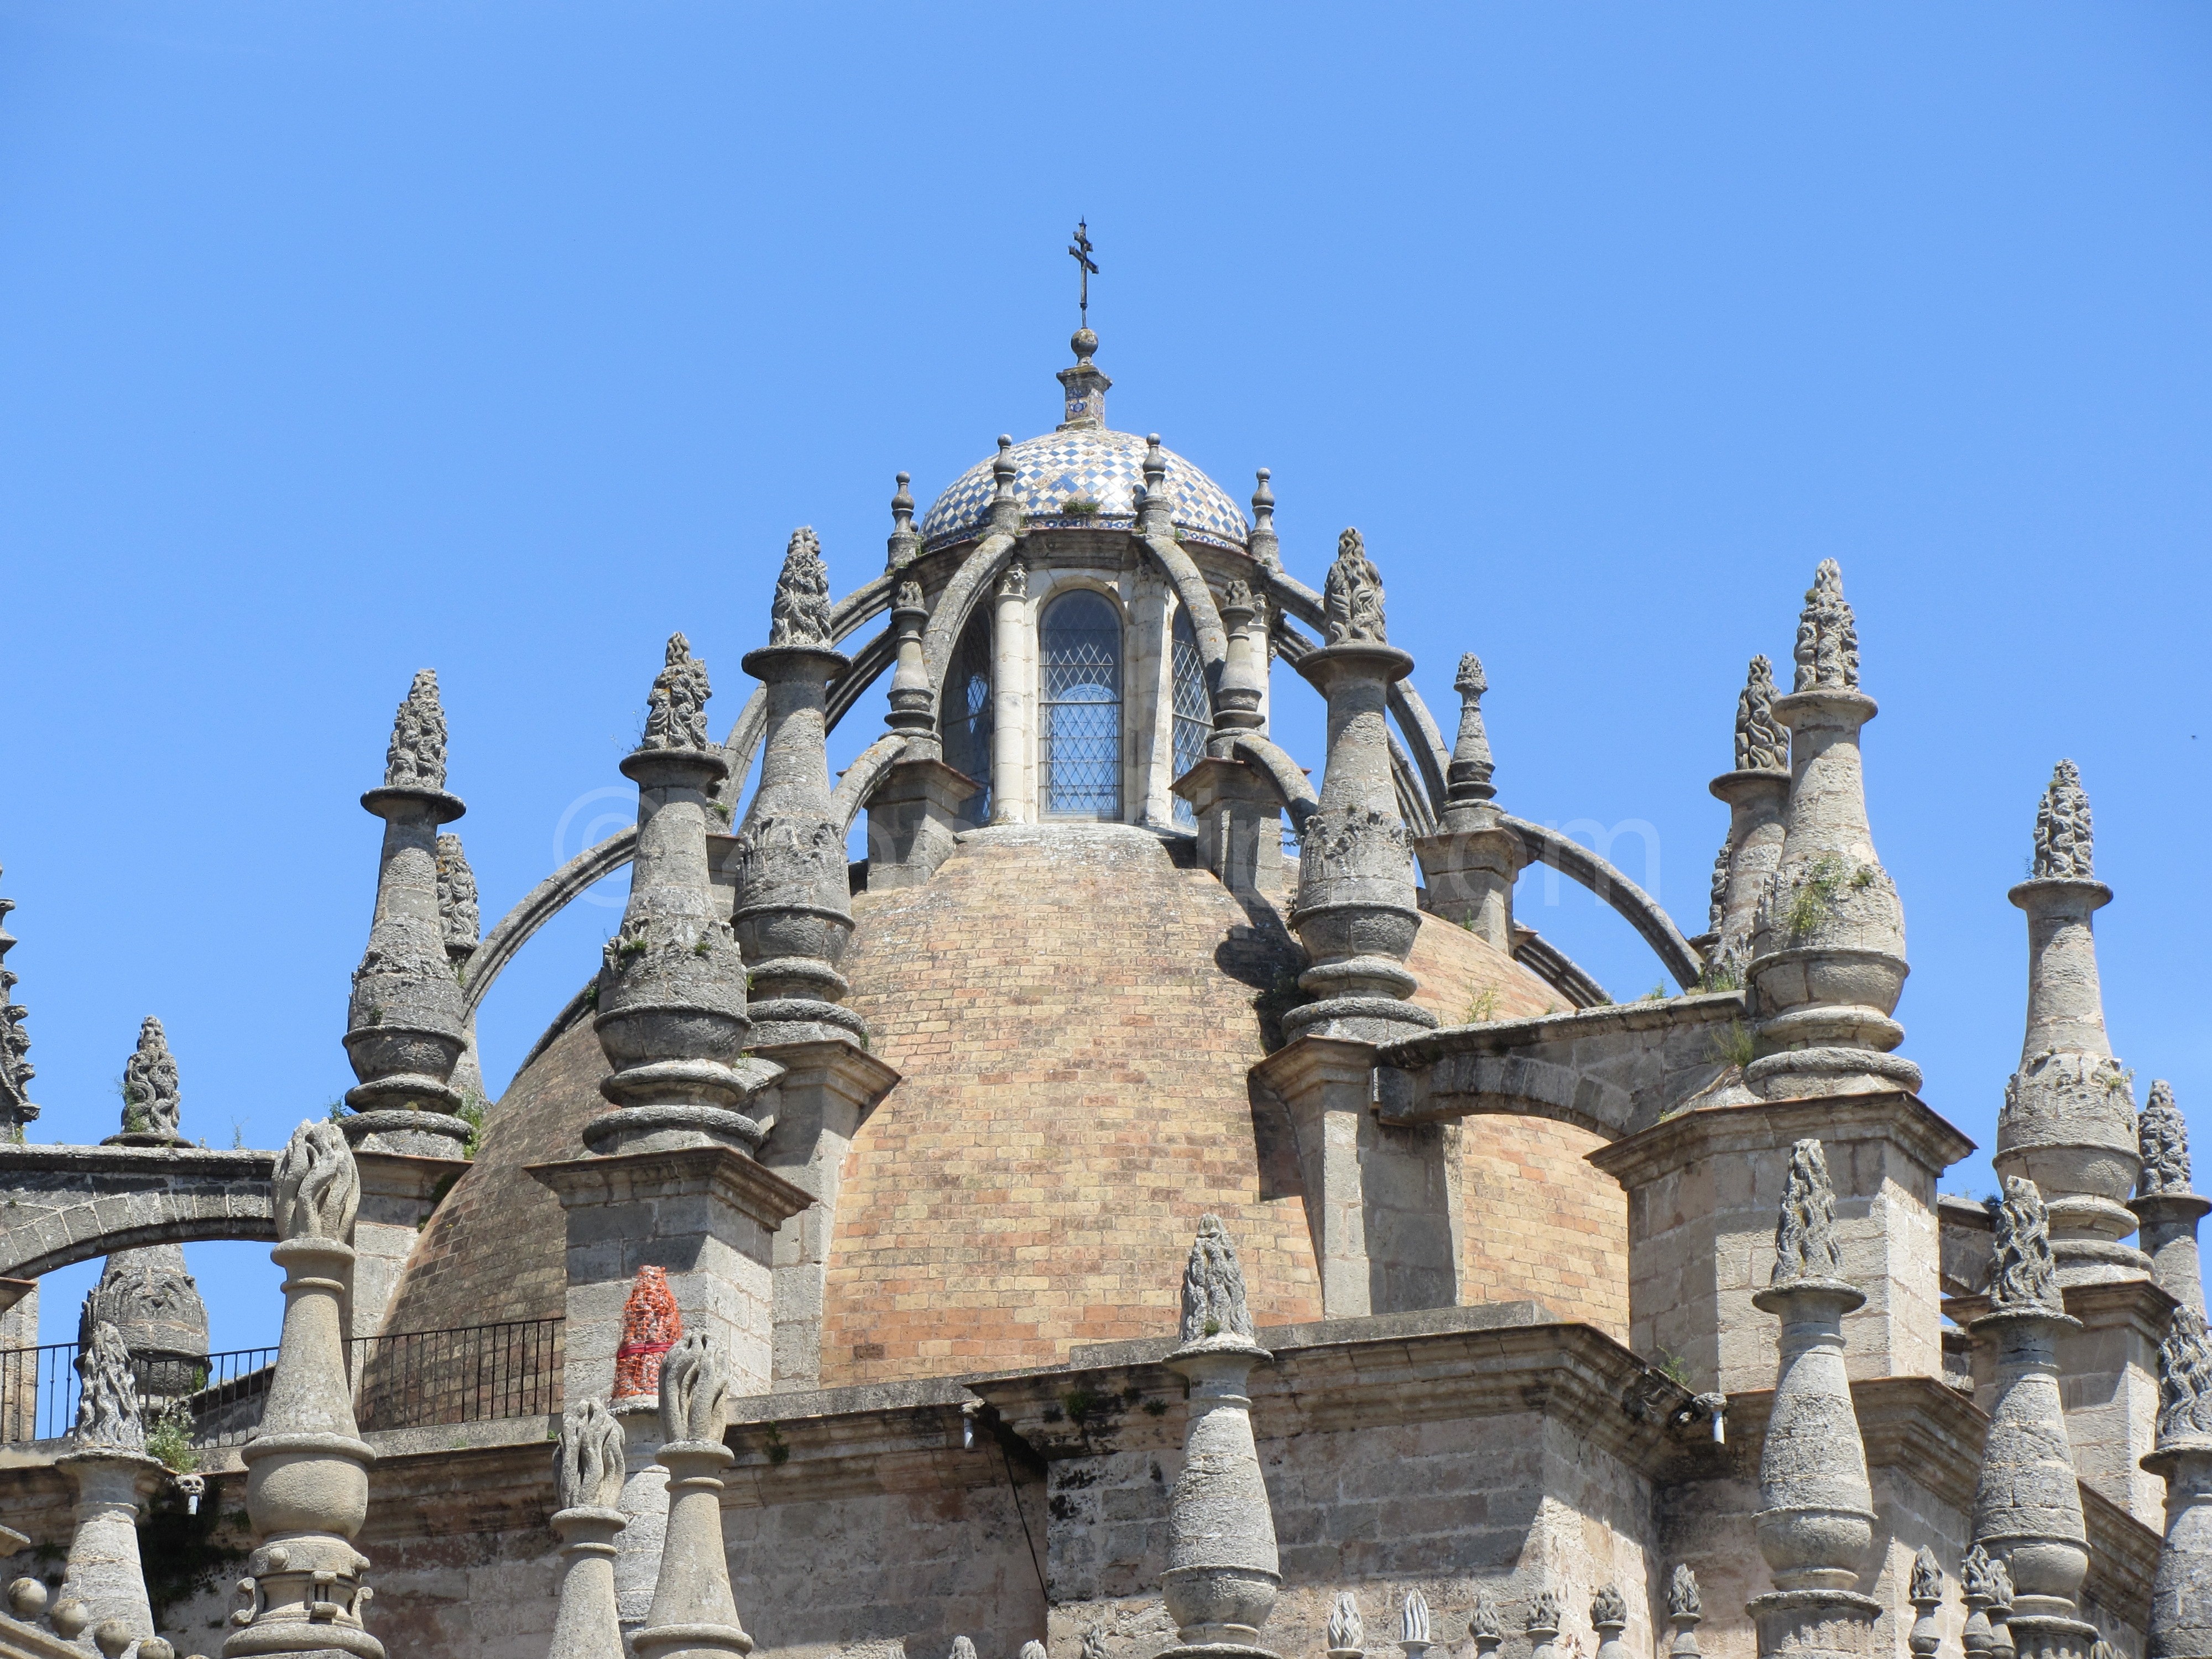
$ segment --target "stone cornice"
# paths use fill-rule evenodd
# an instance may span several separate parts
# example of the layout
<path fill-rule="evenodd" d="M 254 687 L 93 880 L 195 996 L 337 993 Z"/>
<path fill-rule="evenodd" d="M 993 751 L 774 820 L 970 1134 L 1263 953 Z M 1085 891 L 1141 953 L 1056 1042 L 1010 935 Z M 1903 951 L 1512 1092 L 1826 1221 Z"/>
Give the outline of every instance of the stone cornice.
<path fill-rule="evenodd" d="M 2124 1319 L 2132 1323 L 2136 1334 L 2154 1347 L 2164 1340 L 2177 1301 L 2148 1278 L 2105 1282 L 2094 1282 L 2061 1287 L 2066 1313 L 2084 1323 L 2108 1328 Z M 1946 1297 L 1942 1304 L 1943 1313 L 1963 1328 L 1990 1313 L 1990 1298 L 1984 1294 Z"/>
<path fill-rule="evenodd" d="M 1251 1374 L 1255 1431 L 1262 1437 L 1535 1411 L 1559 1420 L 1588 1443 L 1656 1477 L 1674 1463 L 1682 1433 L 1696 1434 L 1690 1394 L 1589 1326 L 1563 1322 L 1540 1304 L 1517 1302 L 1260 1329 L 1255 1339 L 1276 1356 Z M 1063 1368 L 967 1378 L 965 1386 L 991 1406 L 1013 1432 L 1046 1460 L 1181 1446 L 1184 1430 L 1185 1380 L 1162 1363 L 1177 1341 L 1166 1338 L 1090 1350 Z"/>
<path fill-rule="evenodd" d="M 558 1195 L 564 1206 L 633 1202 L 712 1193 L 771 1230 L 815 1202 L 803 1189 L 743 1153 L 725 1146 L 712 1146 L 604 1156 L 589 1156 L 525 1166 L 526 1171 Z"/>
<path fill-rule="evenodd" d="M 430 1198 L 442 1182 L 449 1182 L 472 1166 L 471 1159 L 438 1158 L 355 1149 L 354 1158 L 361 1176 L 362 1195 L 422 1200 Z"/>
<path fill-rule="evenodd" d="M 1629 1188 L 1696 1158 L 1770 1149 L 1809 1137 L 1838 1144 L 1878 1139 L 1891 1139 L 1937 1173 L 1972 1152 L 1975 1144 L 1914 1096 L 1899 1090 L 1802 1099 L 1787 1099 L 1705 1108 L 1685 1112 L 1587 1155 L 1589 1161 Z"/>
<path fill-rule="evenodd" d="M 276 1152 L 251 1149 L 214 1149 L 192 1146 L 158 1147 L 88 1146 L 0 1145 L 0 1182 L 27 1176 L 53 1174 L 92 1176 L 123 1175 L 190 1176 L 205 1179 L 269 1182 L 273 1176 Z"/>

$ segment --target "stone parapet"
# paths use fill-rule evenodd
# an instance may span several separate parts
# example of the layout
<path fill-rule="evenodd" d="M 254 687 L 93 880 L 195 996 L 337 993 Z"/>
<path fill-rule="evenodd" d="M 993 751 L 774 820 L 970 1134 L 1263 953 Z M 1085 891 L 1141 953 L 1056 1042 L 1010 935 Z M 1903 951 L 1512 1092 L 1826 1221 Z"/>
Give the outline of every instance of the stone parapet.
<path fill-rule="evenodd" d="M 1836 1232 L 1845 1273 L 1867 1293 L 1866 1305 L 1844 1318 L 1849 1374 L 1859 1377 L 1942 1375 L 1936 1182 L 1942 1170 L 1972 1152 L 1972 1143 L 1913 1096 L 1900 1091 L 1707 1108 L 1683 1113 L 1592 1153 L 1589 1161 L 1622 1183 L 1629 1200 L 1631 1346 L 1640 1352 L 1679 1356 L 1696 1385 L 1731 1394 L 1771 1377 L 1778 1357 L 1772 1322 L 1756 1316 L 1751 1298 L 1764 1285 L 1773 1248 L 1774 1208 L 1795 1141 L 1817 1134 L 1826 1148 L 1837 1194 Z"/>

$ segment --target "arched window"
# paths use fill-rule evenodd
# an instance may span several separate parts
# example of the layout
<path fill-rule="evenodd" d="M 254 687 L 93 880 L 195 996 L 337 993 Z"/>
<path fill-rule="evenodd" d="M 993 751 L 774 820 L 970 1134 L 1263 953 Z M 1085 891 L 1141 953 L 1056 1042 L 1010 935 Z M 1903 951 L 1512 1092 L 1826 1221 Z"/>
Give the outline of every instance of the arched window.
<path fill-rule="evenodd" d="M 1203 758 L 1212 730 L 1212 714 L 1206 681 L 1205 667 L 1187 608 L 1178 607 L 1174 621 L 1171 642 L 1173 718 L 1172 751 L 1174 775 L 1179 778 Z M 1195 812 L 1188 799 L 1177 794 L 1173 809 L 1176 823 L 1187 828 L 1195 828 Z"/>
<path fill-rule="evenodd" d="M 962 805 L 961 817 L 980 826 L 988 821 L 990 811 L 994 713 L 991 683 L 992 626 L 988 606 L 979 606 L 961 635 L 946 673 L 941 701 L 940 722 L 945 762 L 982 785 L 981 789 Z"/>
<path fill-rule="evenodd" d="M 1039 735 L 1042 804 L 1047 816 L 1115 821 L 1121 817 L 1121 733 L 1122 628 L 1117 610 L 1097 593 L 1076 590 L 1054 601 L 1044 612 L 1041 634 L 1042 718 Z"/>

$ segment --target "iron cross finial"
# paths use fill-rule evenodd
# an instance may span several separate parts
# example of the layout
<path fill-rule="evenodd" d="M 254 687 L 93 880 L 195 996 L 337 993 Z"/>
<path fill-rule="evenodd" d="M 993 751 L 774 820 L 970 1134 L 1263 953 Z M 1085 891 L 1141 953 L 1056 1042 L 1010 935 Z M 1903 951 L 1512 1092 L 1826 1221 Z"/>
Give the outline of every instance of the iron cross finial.
<path fill-rule="evenodd" d="M 1066 251 L 1079 263 L 1080 288 L 1079 303 L 1084 325 L 1087 327 L 1087 283 L 1089 276 L 1098 273 L 1098 267 L 1091 257 L 1095 251 L 1087 234 L 1087 223 L 1081 219 L 1073 234 L 1074 240 Z"/>

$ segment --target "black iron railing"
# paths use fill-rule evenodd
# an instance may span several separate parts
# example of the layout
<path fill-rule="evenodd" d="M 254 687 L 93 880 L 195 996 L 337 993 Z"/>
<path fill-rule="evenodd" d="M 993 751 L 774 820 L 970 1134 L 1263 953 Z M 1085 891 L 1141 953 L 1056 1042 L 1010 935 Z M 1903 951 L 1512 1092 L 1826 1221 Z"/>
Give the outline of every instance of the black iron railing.
<path fill-rule="evenodd" d="M 363 1430 L 425 1427 L 551 1413 L 561 1409 L 563 1320 L 554 1319 L 353 1339 L 346 1344 L 359 1426 Z M 241 1444 L 259 1425 L 277 1350 L 264 1347 L 212 1353 L 204 1358 L 133 1358 L 143 1413 L 150 1433 L 183 1448 L 208 1449 Z M 58 1438 L 75 1425 L 80 1385 L 76 1366 L 79 1346 L 73 1342 L 0 1351 L 0 1444 Z"/>

